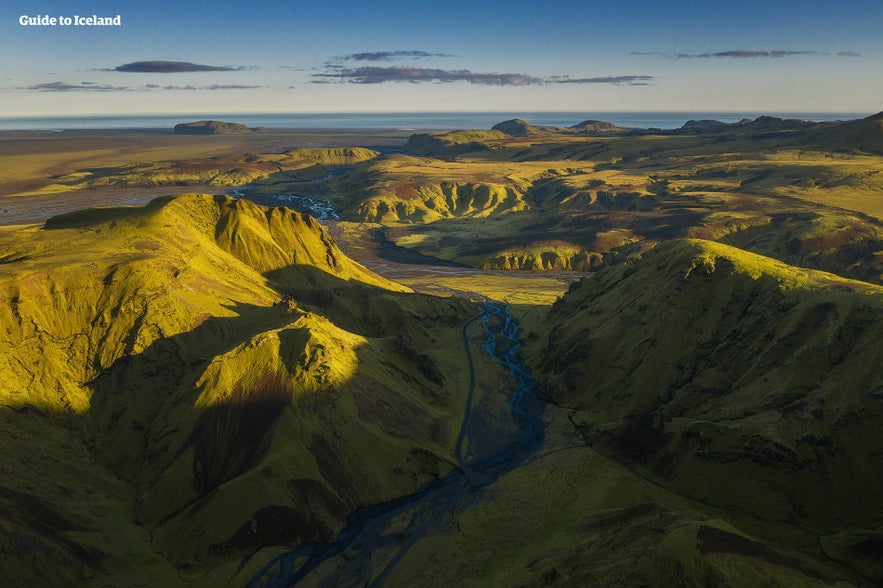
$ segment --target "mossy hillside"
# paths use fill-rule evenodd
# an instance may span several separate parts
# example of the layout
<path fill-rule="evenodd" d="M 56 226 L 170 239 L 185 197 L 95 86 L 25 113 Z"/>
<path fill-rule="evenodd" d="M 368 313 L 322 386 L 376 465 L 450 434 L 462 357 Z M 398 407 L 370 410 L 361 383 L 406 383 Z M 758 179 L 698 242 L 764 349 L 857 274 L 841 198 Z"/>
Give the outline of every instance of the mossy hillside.
<path fill-rule="evenodd" d="M 520 214 L 508 216 L 492 216 L 479 223 L 471 219 L 453 219 L 421 226 L 403 225 L 387 229 L 388 238 L 399 246 L 424 254 L 481 269 L 500 270 L 564 271 L 592 271 L 605 265 L 619 263 L 652 247 L 657 241 L 647 241 L 638 233 L 627 228 L 609 229 L 585 221 L 581 218 L 557 219 L 553 216 Z"/>
<path fill-rule="evenodd" d="M 16 346 L 14 357 L 5 357 L 4 382 L 9 392 L 53 388 L 60 393 L 46 408 L 59 408 L 58 401 L 83 409 L 83 397 L 74 392 L 75 382 L 86 382 L 123 355 L 141 352 L 158 339 L 189 331 L 210 316 L 232 316 L 231 306 L 240 305 L 264 307 L 278 300 L 279 294 L 270 289 L 263 275 L 273 271 L 287 284 L 310 285 L 329 277 L 403 289 L 374 275 L 341 255 L 331 239 L 312 218 L 285 209 L 265 210 L 249 202 L 221 196 L 194 196 L 158 200 L 143 209 L 108 209 L 56 217 L 42 230 L 30 230 L 30 239 L 22 239 L 19 233 L 5 233 L 3 275 L 5 304 L 2 309 L 9 344 Z M 91 252 L 84 265 L 83 251 Z M 45 385 L 30 386 L 35 379 Z"/>
<path fill-rule="evenodd" d="M 481 499 L 466 508 L 459 508 L 410 546 L 384 583 L 391 586 L 617 585 L 713 585 L 724 582 L 737 586 L 863 586 L 871 584 L 854 571 L 821 553 L 817 538 L 804 528 L 766 520 L 679 495 L 604 452 L 587 445 L 572 426 L 573 411 L 548 405 L 543 416 L 546 426 L 544 446 L 522 466 L 504 474 L 482 493 Z M 321 564 L 326 573 L 352 557 L 351 553 Z M 403 517 L 391 524 L 392 532 L 406 529 L 411 517 Z M 381 568 L 384 556 L 375 552 L 372 556 Z"/>
<path fill-rule="evenodd" d="M 351 166 L 377 157 L 379 152 L 365 148 L 353 147 L 349 148 L 300 148 L 274 153 L 251 153 L 223 155 L 198 159 L 171 159 L 158 161 L 130 162 L 115 166 L 85 168 L 64 174 L 52 176 L 54 183 L 44 187 L 44 191 L 66 191 L 100 187 L 203 186 L 235 187 L 251 184 L 278 186 L 279 182 L 295 180 L 312 179 L 326 175 L 332 169 Z"/>
<path fill-rule="evenodd" d="M 195 386 L 185 377 L 180 392 L 184 397 L 189 389 L 198 390 L 197 413 L 175 404 L 158 414 L 155 422 L 163 424 L 142 442 L 154 458 L 144 464 L 138 475 L 144 489 L 137 516 L 154 532 L 155 545 L 181 566 L 195 557 L 201 560 L 241 554 L 266 544 L 333 539 L 350 510 L 401 496 L 453 467 L 452 449 L 463 400 L 453 392 L 468 385 L 455 374 L 438 379 L 442 369 L 459 369 L 459 355 L 417 352 L 403 342 L 403 337 L 418 346 L 417 337 L 432 337 L 431 343 L 443 347 L 455 346 L 457 323 L 438 321 L 430 332 L 405 326 L 406 335 L 367 338 L 338 328 L 320 316 L 307 313 L 281 330 L 265 331 L 215 359 L 200 373 Z M 271 426 L 248 441 L 253 422 L 208 444 L 199 440 L 207 418 L 217 420 L 233 410 L 237 387 L 244 389 L 262 373 L 292 382 L 294 392 L 290 404 L 272 413 Z M 138 444 L 137 427 L 128 427 L 109 436 L 108 449 L 119 464 L 138 459 L 138 455 L 117 455 L 122 447 Z M 113 414 L 112 405 L 134 402 L 130 393 L 117 394 L 97 414 Z M 194 431 L 189 437 L 175 431 Z M 193 463 L 209 465 L 194 469 Z"/>
<path fill-rule="evenodd" d="M 878 218 L 880 157 L 865 152 L 824 152 L 793 137 L 766 145 L 741 135 L 719 142 L 714 135 L 632 135 L 592 138 L 562 134 L 542 134 L 501 140 L 499 150 L 464 154 L 452 160 L 397 155 L 372 160 L 329 182 L 324 193 L 347 219 L 409 225 L 399 245 L 478 268 L 519 269 L 550 267 L 582 269 L 612 264 L 637 256 L 666 239 L 685 237 L 718 240 L 790 263 L 880 283 L 883 226 Z M 469 228 L 475 218 L 494 220 L 475 231 Z"/>
<path fill-rule="evenodd" d="M 290 150 L 284 152 L 288 162 L 294 163 L 299 162 L 312 162 L 327 166 L 350 166 L 377 158 L 380 154 L 377 150 L 359 147 L 333 148 L 308 148 L 304 147 Z M 267 159 L 273 161 L 286 162 L 286 160 L 271 156 Z"/>
<path fill-rule="evenodd" d="M 494 129 L 489 131 L 479 130 L 468 131 L 459 130 L 437 135 L 423 134 L 415 134 L 410 137 L 404 149 L 406 153 L 413 155 L 446 158 L 478 151 L 490 151 L 495 145 L 508 136 L 499 130 Z"/>
<path fill-rule="evenodd" d="M 112 519 L 104 523 L 79 484 L 70 479 L 11 475 L 9 486 L 38 496 L 65 516 L 89 509 L 81 524 L 91 534 L 115 527 L 124 530 L 115 540 L 143 542 L 127 549 L 162 553 L 187 577 L 269 545 L 333 537 L 351 510 L 400 496 L 453 467 L 453 447 L 462 415 L 468 372 L 459 329 L 477 310 L 465 300 L 410 295 L 343 257 L 318 224 L 304 216 L 222 197 L 189 196 L 159 200 L 142 209 L 101 209 L 55 218 L 44 229 L 3 230 L 3 282 L 8 298 L 2 347 L 5 409 L 34 414 L 53 436 L 73 435 L 79 452 L 70 463 L 87 460 L 108 479 L 106 501 L 124 500 L 104 512 Z M 103 569 L 82 555 L 83 538 L 60 539 L 49 533 L 50 561 L 67 561 L 72 573 L 125 578 L 133 564 L 117 562 Z M 15 459 L 35 460 L 58 451 L 55 446 L 20 431 L 22 452 L 7 455 L 11 471 Z M 87 544 L 110 559 L 118 548 L 91 538 Z M 17 578 L 26 585 L 39 571 L 24 567 Z M 13 533 L 22 534 L 29 519 L 9 523 Z M 131 490 L 113 493 L 114 483 Z"/>
<path fill-rule="evenodd" d="M 883 382 L 878 341 L 883 323 L 883 291 L 879 287 L 785 264 L 720 244 L 693 240 L 660 244 L 637 263 L 600 272 L 596 278 L 585 280 L 552 308 L 546 345 L 533 348 L 533 366 L 546 375 L 546 395 L 555 403 L 574 408 L 587 437 L 664 478 L 671 487 L 686 495 L 740 508 L 770 520 L 792 520 L 829 533 L 880 518 L 879 472 L 874 457 L 880 450 L 880 441 L 873 433 L 883 415 L 880 399 Z"/>
<path fill-rule="evenodd" d="M 405 222 L 429 223 L 437 220 L 459 216 L 471 218 L 483 218 L 504 212 L 513 212 L 525 209 L 527 205 L 520 194 L 510 186 L 490 183 L 469 183 L 461 184 L 445 182 L 436 185 L 396 186 L 392 195 L 381 193 L 358 204 L 354 211 L 356 216 L 368 222 L 388 223 Z"/>
<path fill-rule="evenodd" d="M 646 482 L 622 466 L 583 446 L 544 451 L 536 460 L 498 480 L 483 501 L 458 516 L 455 531 L 451 528 L 417 542 L 389 579 L 388 586 L 478 586 L 547 585 L 580 586 L 626 585 L 640 586 L 675 585 L 713 585 L 725 582 L 734 586 L 853 586 L 855 575 L 819 557 L 810 539 L 771 525 L 757 525 L 719 509 L 691 501 Z M 743 525 L 756 533 L 766 533 L 772 540 L 745 531 L 735 525 Z"/>
<path fill-rule="evenodd" d="M 329 182 L 328 191 L 323 194 L 332 200 L 344 218 L 368 222 L 428 224 L 437 220 L 459 217 L 481 218 L 525 210 L 530 206 L 523 196 L 534 176 L 545 173 L 546 166 L 527 164 L 502 165 L 496 162 L 450 161 L 401 155 L 391 155 L 356 166 L 346 174 Z"/>
<path fill-rule="evenodd" d="M 0 467 L 4 473 L 0 491 L 0 564 L 4 571 L 3 585 L 24 588 L 37 585 L 54 586 L 107 586 L 109 574 L 170 586 L 180 586 L 178 571 L 151 547 L 149 532 L 133 522 L 132 507 L 137 495 L 134 486 L 121 480 L 96 461 L 80 435 L 36 410 L 19 410 L 1 409 L 0 414 L 0 432 L 4 440 L 4 449 L 0 456 Z"/>

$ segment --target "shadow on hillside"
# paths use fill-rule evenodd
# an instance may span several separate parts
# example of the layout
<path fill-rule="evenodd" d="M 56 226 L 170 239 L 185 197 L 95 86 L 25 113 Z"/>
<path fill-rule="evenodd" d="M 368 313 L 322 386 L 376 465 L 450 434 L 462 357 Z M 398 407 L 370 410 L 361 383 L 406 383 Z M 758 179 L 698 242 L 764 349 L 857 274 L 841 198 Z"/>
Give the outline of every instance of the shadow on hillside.
<path fill-rule="evenodd" d="M 61 418 L 37 410 L 21 409 L 39 423 L 34 430 L 52 429 L 47 438 L 22 449 L 26 455 L 61 454 L 65 442 L 78 449 L 69 466 L 135 491 L 133 507 L 121 492 L 111 512 L 132 512 L 126 525 L 142 525 L 151 532 L 150 550 L 176 550 L 169 558 L 180 568 L 187 561 L 232 561 L 267 546 L 332 540 L 348 514 L 356 509 L 410 493 L 453 468 L 452 439 L 460 422 L 462 396 L 448 365 L 465 374 L 466 357 L 461 348 L 428 347 L 426 342 L 444 330 L 449 341 L 459 341 L 461 324 L 476 313 L 467 301 L 393 292 L 335 277 L 311 266 L 292 266 L 267 275 L 284 295 L 276 305 L 229 304 L 230 316 L 208 318 L 190 331 L 158 339 L 141 351 L 126 353 L 86 385 L 92 390 L 90 412 Z M 16 537 L 9 550 L 36 549 L 48 554 L 49 562 L 64 562 L 74 579 L 65 576 L 57 583 L 76 582 L 76 574 L 106 574 L 116 550 L 103 518 L 80 486 L 78 474 L 52 475 L 31 483 L 32 500 L 12 488 L 27 485 L 17 474 L 0 489 L 0 528 Z M 327 369 L 337 364 L 332 337 L 336 326 L 370 339 L 370 344 L 348 343 L 345 351 L 354 355 L 354 373 L 332 380 Z M 212 531 L 207 539 L 192 543 L 167 529 L 233 524 L 233 534 Z M 233 352 L 231 366 L 242 360 L 242 373 L 222 380 L 205 379 L 217 357 Z M 289 328 L 308 312 L 327 318 L 333 325 L 313 339 L 308 326 Z M 282 472 L 264 461 L 271 451 L 285 461 L 296 460 Z M 275 336 L 270 355 L 249 352 Z M 311 286 L 284 286 L 295 272 Z M 42 573 L 22 568 L 23 584 Z M 242 494 L 243 488 L 255 490 L 265 485 L 265 494 Z M 213 400 L 198 406 L 198 398 L 208 392 Z M 225 509 L 224 524 L 214 520 Z M 276 448 L 280 433 L 286 444 Z"/>

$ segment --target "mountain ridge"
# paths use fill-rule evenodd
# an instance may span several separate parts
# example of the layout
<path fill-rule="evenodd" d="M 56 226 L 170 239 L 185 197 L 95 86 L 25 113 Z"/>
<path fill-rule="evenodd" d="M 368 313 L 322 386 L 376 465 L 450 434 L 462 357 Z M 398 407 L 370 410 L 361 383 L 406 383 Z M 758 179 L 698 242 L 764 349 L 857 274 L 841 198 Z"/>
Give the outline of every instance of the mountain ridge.
<path fill-rule="evenodd" d="M 0 319 L 7 328 L 0 336 L 0 431 L 22 441 L 0 458 L 0 468 L 11 472 L 0 489 L 0 511 L 21 512 L 0 521 L 4 535 L 39 546 L 36 552 L 0 551 L 0 559 L 15 585 L 82 583 L 86 579 L 147 577 L 164 584 L 180 584 L 189 574 L 226 573 L 223 566 L 271 545 L 332 539 L 353 510 L 402 496 L 453 468 L 456 431 L 462 416 L 467 373 L 461 340 L 461 325 L 477 311 L 471 302 L 415 294 L 366 270 L 342 254 L 322 226 L 308 215 L 222 196 L 186 195 L 159 199 L 144 208 L 94 209 L 53 218 L 43 227 L 0 230 L 0 250 L 8 261 L 0 266 Z M 43 569 L 39 552 L 67 565 Z M 33 496 L 29 507 L 21 511 L 21 492 Z M 493 365 L 481 364 L 482 373 L 494 373 Z M 42 524 L 43 512 L 58 514 Z M 87 533 L 67 536 L 72 527 Z"/>
<path fill-rule="evenodd" d="M 696 240 L 677 240 L 659 245 L 633 264 L 610 268 L 578 283 L 552 308 L 547 343 L 534 351 L 532 366 L 546 374 L 545 388 L 548 400 L 577 411 L 574 418 L 588 440 L 653 473 L 682 494 L 727 505 L 769 520 L 789 520 L 830 535 L 875 525 L 883 517 L 878 468 L 873 467 L 882 445 L 870 432 L 883 420 L 883 362 L 875 342 L 883 333 L 883 288 L 821 272 L 794 267 L 718 243 Z"/>

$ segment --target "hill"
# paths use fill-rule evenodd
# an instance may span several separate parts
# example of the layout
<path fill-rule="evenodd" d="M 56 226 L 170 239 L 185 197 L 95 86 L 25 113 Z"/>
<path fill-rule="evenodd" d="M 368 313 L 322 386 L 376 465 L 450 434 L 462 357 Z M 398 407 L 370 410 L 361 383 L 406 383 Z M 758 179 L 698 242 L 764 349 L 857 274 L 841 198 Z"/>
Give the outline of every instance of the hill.
<path fill-rule="evenodd" d="M 510 136 L 518 137 L 541 132 L 546 128 L 544 127 L 538 127 L 527 123 L 523 120 L 517 118 L 499 123 L 493 126 L 491 130 L 498 131 Z"/>
<path fill-rule="evenodd" d="M 550 312 L 548 337 L 532 351 L 534 368 L 545 373 L 545 397 L 571 410 L 586 440 L 651 473 L 667 487 L 687 496 L 772 521 L 784 521 L 816 531 L 830 556 L 841 561 L 861 560 L 862 541 L 879 541 L 883 508 L 879 462 L 883 444 L 876 432 L 883 424 L 883 352 L 877 342 L 883 335 L 883 288 L 795 267 L 730 247 L 701 240 L 678 240 L 659 245 L 635 263 L 609 269 L 576 285 Z M 880 578 L 883 569 L 865 559 L 864 574 Z"/>
<path fill-rule="evenodd" d="M 863 119 L 845 122 L 820 129 L 814 133 L 813 139 L 815 144 L 832 150 L 845 151 L 860 150 L 872 153 L 883 154 L 883 111 Z"/>
<path fill-rule="evenodd" d="M 220 135 L 243 134 L 267 131 L 264 127 L 251 128 L 243 124 L 208 120 L 189 123 L 180 123 L 174 126 L 174 132 L 178 134 L 203 135 Z"/>
<path fill-rule="evenodd" d="M 131 584 L 136 579 L 173 586 L 198 578 L 206 584 L 229 582 L 243 558 L 269 545 L 333 539 L 352 510 L 405 495 L 454 467 L 454 449 L 469 375 L 461 339 L 462 324 L 476 313 L 469 301 L 416 295 L 347 259 L 313 218 L 282 208 L 267 208 L 223 196 L 191 195 L 158 199 L 144 208 L 93 209 L 53 218 L 41 228 L 0 229 L 0 419 L 2 436 L 17 441 L 0 455 L 4 479 L 0 488 L 0 556 L 7 585 Z M 479 362 L 475 370 L 494 370 Z"/>
<path fill-rule="evenodd" d="M 404 148 L 404 152 L 410 155 L 448 158 L 467 153 L 491 150 L 495 141 L 506 138 L 506 134 L 497 129 L 489 131 L 454 131 L 438 135 L 424 134 L 415 134 L 410 137 Z"/>
<path fill-rule="evenodd" d="M 589 133 L 593 133 L 624 132 L 632 130 L 625 127 L 622 127 L 609 122 L 589 119 L 571 126 L 570 128 Z"/>

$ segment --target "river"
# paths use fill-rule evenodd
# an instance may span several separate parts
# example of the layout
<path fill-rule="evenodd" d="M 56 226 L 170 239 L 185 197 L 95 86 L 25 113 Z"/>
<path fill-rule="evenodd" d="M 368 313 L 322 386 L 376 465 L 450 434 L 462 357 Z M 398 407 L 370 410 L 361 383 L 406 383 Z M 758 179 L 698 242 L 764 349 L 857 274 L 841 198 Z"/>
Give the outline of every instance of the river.
<path fill-rule="evenodd" d="M 446 476 L 425 485 L 412 495 L 404 496 L 390 502 L 361 509 L 351 514 L 335 542 L 302 544 L 270 561 L 252 579 L 249 586 L 278 588 L 293 586 L 307 579 L 313 584 L 324 586 L 381 586 L 413 544 L 429 531 L 479 499 L 484 489 L 504 474 L 520 465 L 543 445 L 544 425 L 541 419 L 544 405 L 536 396 L 537 383 L 517 353 L 521 346 L 518 326 L 505 304 L 487 300 L 480 304 L 480 313 L 463 325 L 463 343 L 470 370 L 469 396 L 455 453 L 459 466 Z M 468 434 L 475 378 L 470 340 L 469 328 L 474 323 L 481 324 L 482 349 L 493 357 L 510 375 L 513 383 L 508 403 L 519 433 L 507 444 L 467 460 L 464 440 Z"/>
<path fill-rule="evenodd" d="M 344 528 L 333 543 L 310 543 L 297 546 L 271 560 L 251 579 L 250 587 L 287 587 L 303 582 L 325 586 L 381 586 L 414 543 L 434 528 L 438 528 L 479 499 L 486 488 L 504 474 L 520 465 L 543 445 L 544 427 L 541 417 L 545 405 L 536 397 L 537 383 L 517 352 L 521 349 L 520 330 L 507 305 L 473 292 L 461 292 L 440 286 L 448 292 L 478 301 L 479 312 L 463 324 L 461 340 L 469 369 L 469 384 L 463 417 L 455 448 L 457 467 L 444 477 L 426 484 L 413 494 L 385 503 L 361 509 L 350 515 Z M 476 381 L 471 341 L 481 339 L 480 350 L 494 358 L 510 377 L 511 388 L 508 392 L 512 428 L 518 430 L 514 436 L 507 426 L 506 441 L 482 452 L 478 446 L 469 444 Z M 422 275 L 430 282 L 440 274 L 482 274 L 481 270 L 442 263 L 420 263 L 397 258 L 393 261 L 377 247 L 353 248 L 333 221 L 337 215 L 329 203 L 320 202 L 321 217 L 344 251 L 379 274 L 392 279 Z M 318 203 L 295 197 L 288 202 L 304 212 L 312 212 Z M 363 232 L 360 236 L 363 241 L 369 236 Z M 478 324 L 478 332 L 470 334 Z"/>

